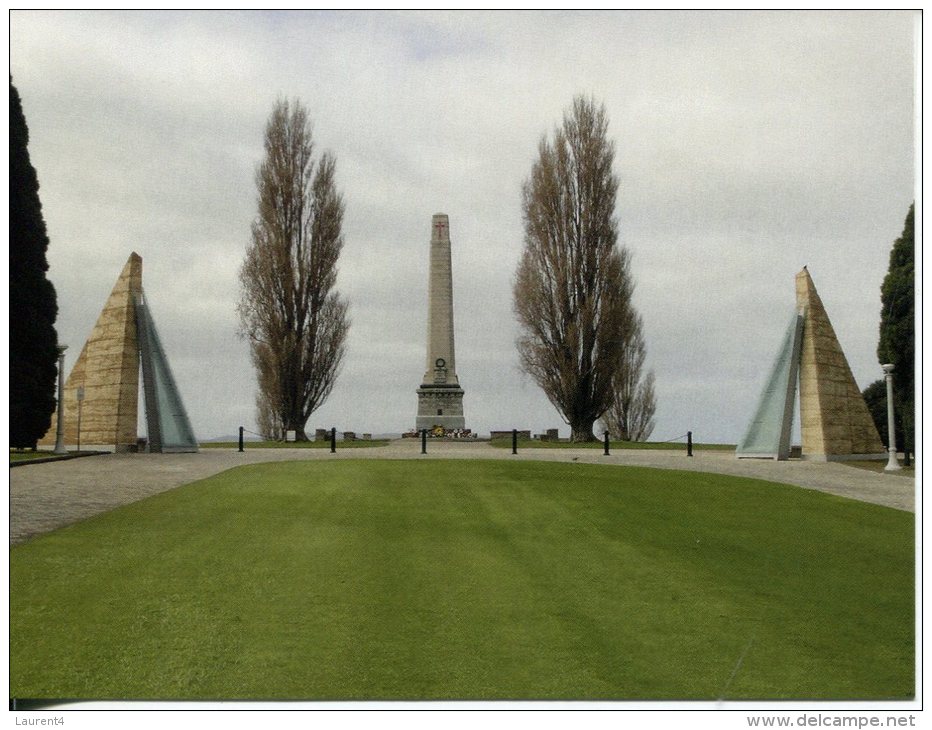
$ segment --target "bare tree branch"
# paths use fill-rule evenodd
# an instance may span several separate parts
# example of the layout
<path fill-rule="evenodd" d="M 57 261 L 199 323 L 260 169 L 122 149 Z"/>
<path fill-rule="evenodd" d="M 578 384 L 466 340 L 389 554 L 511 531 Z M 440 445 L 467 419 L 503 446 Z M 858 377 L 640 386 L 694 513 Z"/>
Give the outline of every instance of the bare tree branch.
<path fill-rule="evenodd" d="M 648 372 L 642 379 L 642 375 L 646 352 L 642 331 L 641 319 L 637 315 L 634 329 L 622 348 L 614 384 L 614 399 L 612 405 L 603 417 L 607 428 L 613 438 L 624 441 L 645 441 L 653 431 L 656 403 L 654 389 L 654 372 Z"/>

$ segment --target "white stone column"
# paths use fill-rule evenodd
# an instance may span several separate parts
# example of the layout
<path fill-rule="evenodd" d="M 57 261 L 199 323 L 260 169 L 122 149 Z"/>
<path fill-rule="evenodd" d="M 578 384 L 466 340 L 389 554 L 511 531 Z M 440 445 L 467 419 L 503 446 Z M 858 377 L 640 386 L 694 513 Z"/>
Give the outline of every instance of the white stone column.
<path fill-rule="evenodd" d="M 56 444 L 53 453 L 63 455 L 68 453 L 64 443 L 64 382 L 65 378 L 64 373 L 64 368 L 65 352 L 67 349 L 67 345 L 59 345 L 58 348 L 59 357 L 58 362 L 58 393 L 57 416 Z"/>
<path fill-rule="evenodd" d="M 887 397 L 888 433 L 888 462 L 884 469 L 885 472 L 890 472 L 902 470 L 897 460 L 897 450 L 895 436 L 895 425 L 893 395 L 893 377 L 892 373 L 894 369 L 894 364 L 883 364 L 882 367 L 885 373 Z"/>

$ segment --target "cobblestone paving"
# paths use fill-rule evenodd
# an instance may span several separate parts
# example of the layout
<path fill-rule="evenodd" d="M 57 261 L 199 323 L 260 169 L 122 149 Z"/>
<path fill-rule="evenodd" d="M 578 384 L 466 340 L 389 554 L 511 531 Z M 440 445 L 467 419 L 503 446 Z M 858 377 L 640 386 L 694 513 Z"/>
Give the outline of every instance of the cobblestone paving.
<path fill-rule="evenodd" d="M 915 479 L 872 472 L 839 464 L 794 461 L 736 460 L 732 451 L 696 451 L 694 457 L 687 458 L 684 451 L 616 450 L 608 457 L 599 449 L 519 449 L 519 454 L 512 456 L 510 448 L 497 448 L 484 443 L 428 442 L 428 454 L 421 456 L 419 440 L 397 440 L 384 447 L 343 449 L 332 455 L 328 449 L 248 449 L 243 454 L 233 449 L 204 449 L 195 454 L 109 454 L 54 463 L 28 465 L 10 470 L 10 539 L 11 545 L 112 509 L 244 464 L 285 460 L 486 458 L 491 459 L 552 461 L 640 466 L 728 474 L 786 483 L 911 512 L 915 512 Z"/>

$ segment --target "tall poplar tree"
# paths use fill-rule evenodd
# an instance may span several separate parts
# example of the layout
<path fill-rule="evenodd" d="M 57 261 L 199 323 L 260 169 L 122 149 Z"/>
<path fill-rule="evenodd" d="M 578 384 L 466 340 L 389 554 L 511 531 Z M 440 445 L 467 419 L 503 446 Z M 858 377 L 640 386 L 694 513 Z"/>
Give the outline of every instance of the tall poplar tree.
<path fill-rule="evenodd" d="M 614 148 L 607 135 L 608 122 L 604 107 L 580 95 L 565 113 L 562 126 L 556 129 L 552 139 L 541 139 L 537 159 L 523 188 L 524 245 L 513 286 L 513 306 L 521 329 L 517 344 L 522 368 L 534 379 L 570 426 L 572 441 L 594 441 L 593 423 L 609 409 L 615 396 L 614 389 L 627 345 L 639 330 L 640 322 L 631 300 L 634 288 L 627 250 L 617 242 L 615 207 L 618 179 L 613 172 Z"/>
<path fill-rule="evenodd" d="M 300 103 L 283 100 L 276 103 L 265 130 L 265 158 L 257 169 L 258 213 L 252 225 L 252 239 L 240 272 L 241 292 L 239 307 L 242 333 L 250 343 L 259 383 L 258 419 L 267 432 L 294 431 L 298 440 L 307 440 L 305 425 L 310 415 L 327 399 L 334 385 L 342 362 L 349 325 L 347 303 L 336 290 L 337 263 L 343 245 L 342 226 L 344 202 L 335 185 L 335 159 L 328 151 L 316 157 L 307 111 Z"/>
<path fill-rule="evenodd" d="M 49 242 L 40 202 L 38 177 L 31 163 L 28 148 L 29 135 L 19 95 L 11 80 L 9 109 L 10 139 L 9 247 L 10 255 L 10 373 L 10 446 L 18 448 L 34 448 L 38 440 L 48 431 L 56 404 L 55 389 L 57 374 L 57 336 L 54 326 L 57 315 L 56 291 L 47 277 L 48 265 L 46 255 Z"/>

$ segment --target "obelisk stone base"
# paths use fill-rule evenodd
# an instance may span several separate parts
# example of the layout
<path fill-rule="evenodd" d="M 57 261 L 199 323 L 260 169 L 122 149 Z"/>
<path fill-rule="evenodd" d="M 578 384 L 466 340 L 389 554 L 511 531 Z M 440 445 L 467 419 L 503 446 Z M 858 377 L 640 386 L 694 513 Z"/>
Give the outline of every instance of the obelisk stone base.
<path fill-rule="evenodd" d="M 418 400 L 418 412 L 416 420 L 416 427 L 418 431 L 425 429 L 431 430 L 439 426 L 447 430 L 460 430 L 465 429 L 465 420 L 463 408 L 463 401 L 464 391 L 458 387 L 446 387 L 427 385 L 423 385 L 417 390 Z"/>

